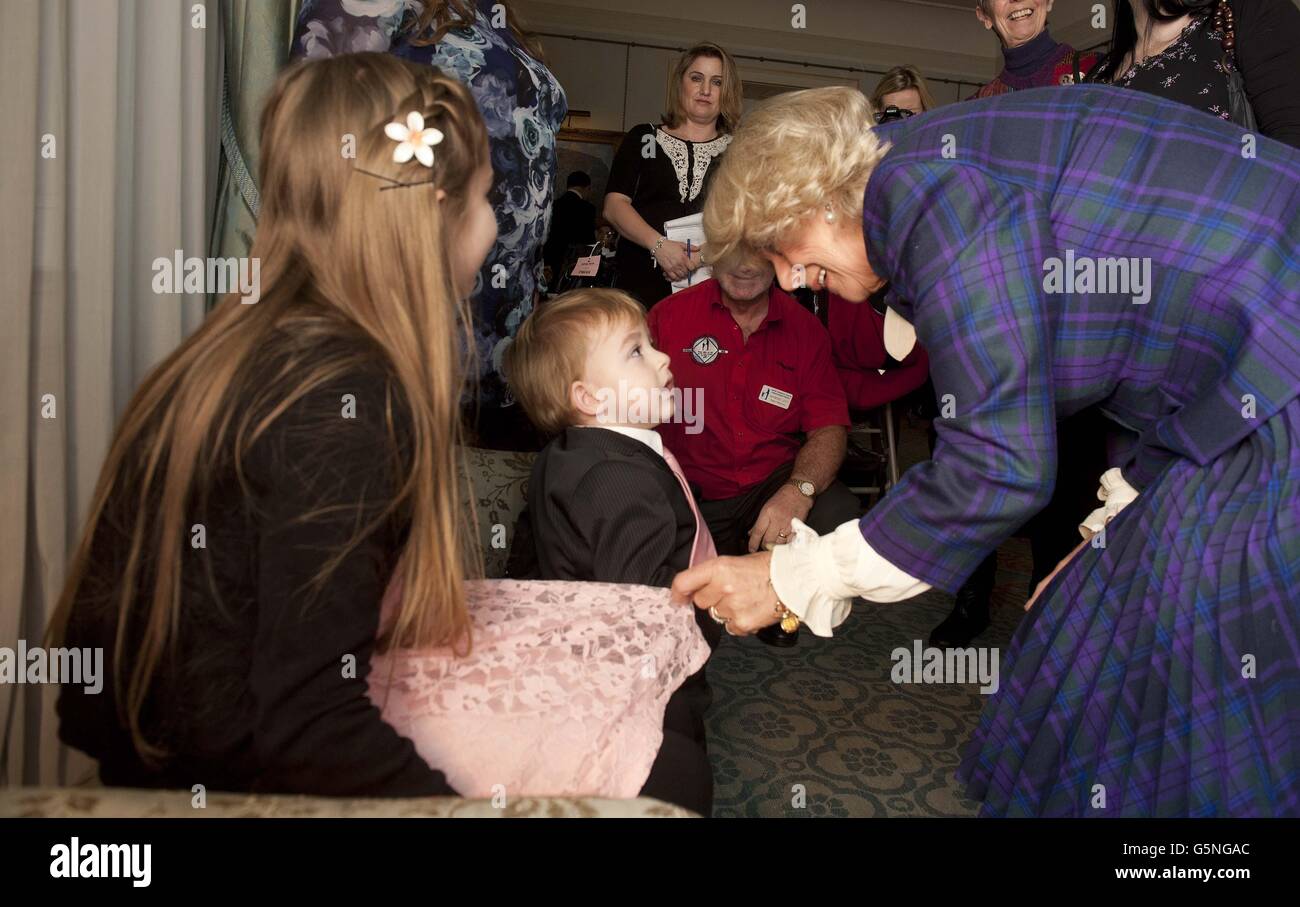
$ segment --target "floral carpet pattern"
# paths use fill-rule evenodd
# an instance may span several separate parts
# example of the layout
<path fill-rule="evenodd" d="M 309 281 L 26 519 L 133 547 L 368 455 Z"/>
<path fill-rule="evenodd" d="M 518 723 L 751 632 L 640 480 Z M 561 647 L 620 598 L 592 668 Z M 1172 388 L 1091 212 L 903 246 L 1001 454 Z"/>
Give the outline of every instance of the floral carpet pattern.
<path fill-rule="evenodd" d="M 961 750 L 975 726 L 986 699 L 978 684 L 901 684 L 891 681 L 892 653 L 899 646 L 911 651 L 916 639 L 926 646 L 930 630 L 949 614 L 953 598 L 936 590 L 905 602 L 883 606 L 860 601 L 832 639 L 818 639 L 804 629 L 795 648 L 768 647 L 756 639 L 725 637 L 707 667 L 715 699 L 707 715 L 709 749 L 714 771 L 714 817 L 838 816 L 843 817 L 974 816 L 978 804 L 965 798 L 955 776 Z M 998 648 L 1001 657 L 1023 612 L 1029 572 L 1028 545 L 1017 539 L 1000 549 L 1000 567 L 989 627 L 972 645 Z"/>
<path fill-rule="evenodd" d="M 891 606 L 859 602 L 833 638 L 821 639 L 803 630 L 795 648 L 768 647 L 755 638 L 725 637 L 707 666 L 714 699 L 706 718 L 709 752 L 714 772 L 714 817 L 920 817 L 975 816 L 979 804 L 966 798 L 955 776 L 961 753 L 987 700 L 977 682 L 963 684 L 893 683 L 891 652 L 900 647 L 911 651 L 917 639 L 926 647 L 930 631 L 949 614 L 954 598 L 936 590 Z M 999 570 L 992 600 L 990 627 L 972 643 L 977 647 L 996 647 L 1001 658 L 1023 613 L 1031 567 L 1027 540 L 1011 539 L 999 551 Z M 900 433 L 900 460 L 904 468 L 927 455 L 923 424 L 905 422 Z"/>

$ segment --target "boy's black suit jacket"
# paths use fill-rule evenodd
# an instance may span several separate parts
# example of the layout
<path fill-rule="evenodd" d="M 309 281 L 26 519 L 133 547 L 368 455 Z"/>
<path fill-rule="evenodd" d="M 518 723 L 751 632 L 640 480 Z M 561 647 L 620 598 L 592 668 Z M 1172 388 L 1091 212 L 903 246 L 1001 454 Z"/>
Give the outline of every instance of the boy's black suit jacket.
<path fill-rule="evenodd" d="M 536 459 L 531 473 L 527 509 L 517 524 L 508 571 L 512 577 L 626 583 L 668 587 L 677 573 L 688 568 L 696 531 L 695 516 L 680 483 L 663 457 L 639 440 L 603 428 L 570 428 L 547 445 Z M 697 621 L 711 647 L 719 642 L 721 627 L 705 613 L 695 608 Z"/>

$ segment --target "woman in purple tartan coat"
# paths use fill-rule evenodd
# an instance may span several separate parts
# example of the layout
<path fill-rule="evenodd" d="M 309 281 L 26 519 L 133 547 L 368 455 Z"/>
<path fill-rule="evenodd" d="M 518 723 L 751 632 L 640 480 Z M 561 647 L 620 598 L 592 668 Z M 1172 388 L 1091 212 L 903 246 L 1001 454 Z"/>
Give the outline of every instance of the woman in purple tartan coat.
<path fill-rule="evenodd" d="M 852 89 L 832 88 L 783 95 L 746 118 L 717 176 L 704 215 L 711 257 L 743 244 L 767 252 L 784 287 L 805 283 L 858 301 L 889 280 L 886 344 L 897 358 L 918 339 L 928 351 L 941 414 L 934 458 L 913 468 L 868 514 L 822 538 L 799 525 L 793 543 L 745 559 L 725 558 L 679 575 L 674 587 L 739 635 L 752 632 L 788 610 L 824 636 L 846 617 L 853 597 L 892 603 L 936 587 L 952 593 L 983 558 L 1048 500 L 1056 467 L 1056 421 L 1093 404 L 1141 438 L 1104 476 L 1107 501 L 1081 528 L 1085 541 L 1042 586 L 1003 660 L 1001 686 L 987 705 L 959 771 L 987 815 L 1116 816 L 1300 815 L 1300 152 L 1170 101 L 1109 88 L 1041 89 L 945 108 L 875 131 L 864 99 Z"/>

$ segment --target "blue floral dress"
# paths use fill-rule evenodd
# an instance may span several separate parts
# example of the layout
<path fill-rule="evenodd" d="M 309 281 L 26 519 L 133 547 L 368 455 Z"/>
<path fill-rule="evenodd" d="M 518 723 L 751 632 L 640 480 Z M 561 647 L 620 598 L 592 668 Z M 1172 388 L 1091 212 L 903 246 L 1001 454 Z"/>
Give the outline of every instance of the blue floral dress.
<path fill-rule="evenodd" d="M 528 425 L 506 388 L 501 373 L 501 354 L 530 310 L 541 276 L 541 252 L 549 226 L 556 171 L 556 136 L 568 111 L 563 89 L 545 65 L 530 56 L 505 27 L 493 27 L 493 2 L 478 0 L 475 26 L 450 30 L 437 45 L 412 45 L 402 26 L 419 13 L 418 0 L 305 0 L 297 24 L 292 56 L 312 58 L 367 51 L 385 52 L 435 66 L 469 86 L 488 127 L 494 183 L 489 196 L 497 215 L 499 235 L 480 272 L 474 291 L 479 364 L 479 444 L 513 448 Z"/>

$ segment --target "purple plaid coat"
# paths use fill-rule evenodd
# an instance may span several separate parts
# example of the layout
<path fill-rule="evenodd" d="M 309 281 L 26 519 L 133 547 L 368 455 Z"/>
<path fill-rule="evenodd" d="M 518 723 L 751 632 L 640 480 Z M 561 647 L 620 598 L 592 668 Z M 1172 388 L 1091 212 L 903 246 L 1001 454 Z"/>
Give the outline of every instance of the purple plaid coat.
<path fill-rule="evenodd" d="M 1300 393 L 1300 152 L 1259 137 L 1254 158 L 1242 158 L 1241 131 L 1190 109 L 1119 88 L 1038 89 L 934 111 L 888 130 L 892 148 L 871 178 L 863 203 L 866 241 L 872 267 L 892 282 L 893 306 L 914 322 L 920 343 L 932 352 L 931 373 L 940 402 L 950 393 L 953 415 L 937 422 L 939 441 L 933 460 L 914 469 L 861 524 L 866 539 L 890 560 L 933 585 L 953 592 L 977 564 L 1047 501 L 1054 472 L 1056 421 L 1093 403 L 1143 436 L 1135 460 L 1121 467 L 1130 484 L 1143 489 L 1175 457 L 1206 463 L 1246 437 Z M 1135 305 L 1132 293 L 1048 293 L 1044 262 L 1073 258 L 1150 258 L 1150 301 Z M 1255 395 L 1254 418 L 1242 417 L 1246 394 Z"/>
<path fill-rule="evenodd" d="M 1056 421 L 1093 404 L 1141 437 L 1122 474 L 1143 493 L 1107 528 L 1105 548 L 1086 548 L 1052 583 L 1021 627 L 1004 661 L 1002 689 L 990 702 L 962 770 L 988 814 L 1268 814 L 1300 812 L 1300 395 L 1300 152 L 1172 102 L 1119 88 L 1035 89 L 934 111 L 887 129 L 892 147 L 870 179 L 863 202 L 866 245 L 872 268 L 892 282 L 892 305 L 912 321 L 927 351 L 942 412 L 933 460 L 917 466 L 860 522 L 865 539 L 890 561 L 941 589 L 954 592 L 985 556 L 1048 501 L 1056 468 Z"/>

